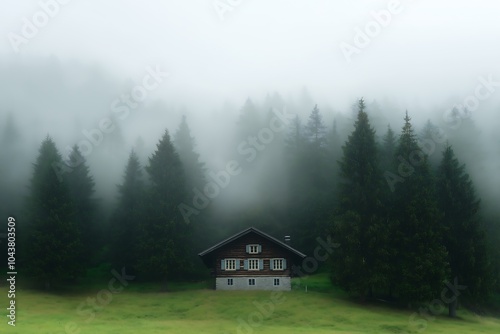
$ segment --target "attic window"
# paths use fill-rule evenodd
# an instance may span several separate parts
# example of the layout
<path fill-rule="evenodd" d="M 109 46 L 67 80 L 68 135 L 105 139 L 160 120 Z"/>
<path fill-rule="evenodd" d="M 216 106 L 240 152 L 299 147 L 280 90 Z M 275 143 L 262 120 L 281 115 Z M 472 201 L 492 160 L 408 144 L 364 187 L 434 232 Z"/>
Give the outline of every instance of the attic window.
<path fill-rule="evenodd" d="M 248 244 L 246 248 L 248 254 L 257 254 L 261 253 L 262 247 L 261 249 L 261 245 L 257 244 Z"/>

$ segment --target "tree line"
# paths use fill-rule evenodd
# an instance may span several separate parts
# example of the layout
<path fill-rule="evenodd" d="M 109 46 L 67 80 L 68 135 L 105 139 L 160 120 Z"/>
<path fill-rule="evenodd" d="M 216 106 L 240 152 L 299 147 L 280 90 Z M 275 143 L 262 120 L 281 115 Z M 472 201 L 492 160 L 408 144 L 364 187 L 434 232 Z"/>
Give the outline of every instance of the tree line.
<path fill-rule="evenodd" d="M 243 228 L 254 225 L 276 236 L 292 235 L 292 245 L 307 254 L 315 248 L 317 236 L 328 232 L 339 245 L 330 264 L 333 282 L 361 299 L 384 298 L 411 303 L 433 299 L 439 294 L 444 284 L 455 280 L 468 287 L 463 297 L 470 301 L 484 300 L 494 288 L 498 288 L 498 266 L 480 215 L 480 202 L 465 167 L 454 154 L 458 147 L 448 143 L 436 145 L 436 153 L 428 157 L 421 148 L 422 139 L 433 135 L 437 128 L 429 121 L 418 135 L 407 113 L 399 136 L 389 125 L 383 137 L 378 137 L 371 121 L 376 121 L 379 132 L 381 122 L 375 105 L 368 112 L 364 101 L 360 100 L 352 111 L 353 119 L 337 117 L 327 126 L 317 105 L 313 107 L 305 123 L 298 114 L 283 132 L 274 134 L 273 141 L 265 146 L 253 162 L 240 161 L 244 171 L 232 184 L 240 192 L 258 193 L 257 199 L 242 208 L 222 214 L 215 203 L 186 223 L 178 204 L 191 202 L 194 188 L 203 189 L 208 171 L 196 150 L 195 140 L 184 116 L 173 137 L 166 130 L 145 162 L 140 158 L 145 152 L 132 150 L 122 172 L 122 182 L 118 185 L 116 204 L 107 215 L 103 213 L 102 202 L 95 195 L 95 182 L 90 168 L 76 145 L 67 157 L 62 157 L 49 135 L 41 144 L 32 171 L 27 198 L 22 209 L 27 224 L 20 229 L 22 261 L 28 273 L 47 288 L 61 282 L 75 282 L 89 270 L 105 262 L 118 269 L 124 267 L 140 279 L 165 282 L 169 280 L 206 277 L 207 273 L 195 255 L 198 251 Z M 282 107 L 284 102 L 275 97 L 259 109 L 250 99 L 242 106 L 232 142 L 236 144 L 253 136 L 269 122 L 272 106 Z M 73 166 L 62 178 L 54 170 L 54 164 Z M 15 127 L 10 123 L 6 148 L 14 145 Z M 450 311 L 453 315 L 458 303 L 450 303 Z M 227 188 L 228 198 L 239 194 Z M 239 158 L 235 150 L 225 158 Z M 450 142 L 461 142 L 451 136 Z"/>
<path fill-rule="evenodd" d="M 465 291 L 454 291 L 446 295 L 450 316 L 455 316 L 460 293 L 470 302 L 485 301 L 495 282 L 484 230 L 478 215 L 480 204 L 472 182 L 463 165 L 458 160 L 451 145 L 446 143 L 437 169 L 433 169 L 427 155 L 423 152 L 407 112 L 399 137 L 389 128 L 380 146 L 376 144 L 375 133 L 370 124 L 363 100 L 360 99 L 354 129 L 341 149 L 343 153 L 340 162 L 340 190 L 338 206 L 330 220 L 330 231 L 335 241 L 341 244 L 331 264 L 332 278 L 334 282 L 362 299 L 380 297 L 411 303 L 429 301 L 440 297 L 447 281 L 466 287 Z"/>

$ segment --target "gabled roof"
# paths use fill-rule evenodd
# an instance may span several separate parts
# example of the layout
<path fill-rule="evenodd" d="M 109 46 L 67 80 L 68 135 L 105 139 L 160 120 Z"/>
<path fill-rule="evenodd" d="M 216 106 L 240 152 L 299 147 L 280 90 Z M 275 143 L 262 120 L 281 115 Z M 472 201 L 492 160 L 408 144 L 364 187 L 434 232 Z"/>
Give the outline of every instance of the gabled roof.
<path fill-rule="evenodd" d="M 250 227 L 220 242 L 198 254 L 201 258 L 202 257 L 239 238 L 253 232 L 254 233 L 261 236 L 274 243 L 288 250 L 293 253 L 302 258 L 306 258 L 306 255 L 302 253 L 283 242 L 253 227 Z"/>

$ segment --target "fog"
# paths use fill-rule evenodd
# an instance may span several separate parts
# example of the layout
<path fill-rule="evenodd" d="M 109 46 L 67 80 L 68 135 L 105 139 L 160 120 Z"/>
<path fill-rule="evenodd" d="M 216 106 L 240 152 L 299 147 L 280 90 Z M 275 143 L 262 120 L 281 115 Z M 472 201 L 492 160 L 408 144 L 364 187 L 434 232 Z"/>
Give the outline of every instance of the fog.
<path fill-rule="evenodd" d="M 1 1 L 0 6 L 0 111 L 0 129 L 3 140 L 14 128 L 17 134 L 9 152 L 2 153 L 2 189 L 10 194 L 1 213 L 12 214 L 20 210 L 40 143 L 49 134 L 64 157 L 71 147 L 84 140 L 106 119 L 111 120 L 113 129 L 103 135 L 103 141 L 92 145 L 86 158 L 96 183 L 96 197 L 100 199 L 106 212 L 111 211 L 130 150 L 136 149 L 144 166 L 166 128 L 173 137 L 184 114 L 206 171 L 221 171 L 233 158 L 242 163 L 242 171 L 210 204 L 212 221 L 237 218 L 248 223 L 270 214 L 261 204 L 267 202 L 278 211 L 282 209 L 289 191 L 283 150 L 289 130 L 276 134 L 273 141 L 249 163 L 238 149 L 242 142 L 268 125 L 272 109 L 298 115 L 304 125 L 316 103 L 328 129 L 336 119 L 341 146 L 351 129 L 355 116 L 353 107 L 361 96 L 365 99 L 372 124 L 381 138 L 389 124 L 398 135 L 407 109 L 419 134 L 428 119 L 445 131 L 460 160 L 466 163 L 486 212 L 498 214 L 497 204 L 500 193 L 500 91 L 499 3 L 491 1 L 328 1 L 324 0 L 290 1 L 171 0 L 167 1 L 54 1 Z M 468 104 L 469 112 L 460 124 L 451 125 L 446 118 L 453 106 Z M 151 89 L 145 89 L 144 99 L 127 104 L 120 98 L 145 82 Z M 254 125 L 239 118 L 250 102 L 257 118 Z M 470 121 L 477 132 L 469 133 Z"/>

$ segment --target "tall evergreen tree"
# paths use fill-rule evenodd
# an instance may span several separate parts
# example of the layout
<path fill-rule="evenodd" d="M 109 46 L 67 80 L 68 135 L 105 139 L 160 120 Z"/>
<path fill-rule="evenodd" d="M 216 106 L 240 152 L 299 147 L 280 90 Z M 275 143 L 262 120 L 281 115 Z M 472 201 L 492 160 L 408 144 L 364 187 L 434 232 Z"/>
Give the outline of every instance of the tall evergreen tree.
<path fill-rule="evenodd" d="M 2 147 L 0 148 L 5 149 L 11 147 L 20 141 L 21 137 L 20 132 L 17 126 L 12 113 L 8 113 L 6 120 L 5 125 L 2 130 L 1 140 L 0 143 Z"/>
<path fill-rule="evenodd" d="M 95 251 L 101 246 L 96 224 L 96 210 L 97 208 L 96 201 L 93 197 L 95 184 L 90 172 L 89 168 L 77 145 L 74 145 L 66 163 L 71 168 L 69 172 L 64 174 L 68 185 L 75 213 L 74 220 L 81 234 L 81 241 L 83 245 L 84 253 L 80 263 L 88 265 L 95 254 Z"/>
<path fill-rule="evenodd" d="M 138 247 L 139 224 L 144 216 L 144 185 L 142 177 L 142 169 L 138 157 L 133 150 L 130 154 L 123 178 L 123 182 L 118 188 L 119 194 L 118 205 L 111 219 L 111 229 L 109 234 L 111 237 L 111 256 L 113 265 L 118 268 L 125 267 L 130 268 L 134 272 L 140 259 L 137 255 Z"/>
<path fill-rule="evenodd" d="M 337 123 L 336 119 L 332 122 L 332 126 L 329 130 L 327 134 L 327 144 L 325 170 L 326 168 L 326 183 L 329 189 L 329 201 L 334 202 L 338 202 L 338 185 L 339 165 L 339 161 L 342 155 L 342 145 L 340 135 L 337 127 Z"/>
<path fill-rule="evenodd" d="M 151 184 L 147 196 L 146 203 L 145 216 L 140 226 L 139 236 L 138 253 L 141 259 L 138 269 L 144 278 L 165 280 L 170 277 L 178 277 L 190 269 L 191 265 L 189 260 L 190 250 L 190 225 L 184 222 L 181 214 L 178 210 L 178 205 L 186 200 L 186 189 L 184 171 L 179 157 L 171 141 L 169 133 L 166 131 L 157 145 L 157 149 L 149 159 L 149 164 L 146 168 Z"/>
<path fill-rule="evenodd" d="M 304 148 L 304 145 L 306 140 L 303 131 L 303 127 L 300 119 L 297 114 L 290 126 L 289 134 L 286 141 L 289 152 L 291 156 L 293 156 Z"/>
<path fill-rule="evenodd" d="M 44 284 L 47 289 L 54 283 L 67 279 L 73 279 L 81 275 L 84 269 L 79 261 L 82 255 L 82 246 L 79 229 L 74 217 L 74 209 L 66 180 L 60 182 L 53 168 L 54 164 L 61 163 L 62 159 L 52 139 L 48 136 L 42 143 L 39 151 L 39 155 L 34 166 L 33 176 L 31 180 L 30 194 L 27 207 L 30 219 L 27 253 L 26 265 L 30 273 Z"/>
<path fill-rule="evenodd" d="M 309 117 L 308 122 L 306 126 L 306 131 L 308 138 L 309 142 L 315 147 L 323 147 L 326 142 L 325 135 L 325 131 L 326 127 L 323 123 L 321 114 L 316 104 Z"/>
<path fill-rule="evenodd" d="M 439 206 L 444 215 L 442 221 L 446 229 L 444 240 L 448 253 L 448 258 L 451 269 L 450 281 L 457 279 L 460 285 L 466 285 L 468 290 L 461 292 L 475 299 L 484 298 L 488 293 L 491 286 L 491 274 L 489 270 L 485 240 L 485 236 L 477 216 L 479 210 L 480 202 L 476 197 L 473 184 L 465 170 L 465 165 L 460 165 L 451 146 L 447 146 L 444 151 L 441 163 L 438 170 L 438 177 L 437 182 Z M 449 316 L 456 317 L 457 295 L 449 305 Z"/>
<path fill-rule="evenodd" d="M 383 137 L 382 140 L 380 164 L 382 172 L 389 171 L 393 168 L 394 156 L 396 148 L 396 138 L 395 134 L 389 124 L 387 127 L 387 131 Z"/>
<path fill-rule="evenodd" d="M 404 180 L 396 184 L 394 213 L 399 227 L 396 240 L 397 248 L 400 252 L 393 260 L 393 267 L 398 270 L 398 282 L 394 282 L 397 288 L 400 298 L 409 302 L 425 300 L 432 300 L 441 290 L 448 273 L 448 265 L 446 248 L 442 245 L 443 231 L 439 224 L 441 216 L 438 208 L 434 180 L 430 170 L 426 155 L 420 150 L 407 112 L 396 152 L 395 165 L 399 165 L 399 169 L 403 174 Z"/>
<path fill-rule="evenodd" d="M 23 148 L 21 142 L 22 137 L 12 114 L 10 113 L 6 116 L 5 125 L 1 128 L 0 139 L 0 189 L 4 189 L 0 193 L 0 203 L 2 203 L 0 210 L 0 215 L 4 217 L 11 215 L 19 211 L 21 204 L 18 199 L 24 196 L 22 187 L 19 187 L 19 183 L 26 177 L 21 170 L 21 166 L 25 165 L 25 162 L 20 160 Z"/>
<path fill-rule="evenodd" d="M 438 167 L 440 160 L 440 153 L 443 149 L 442 134 L 437 126 L 433 124 L 434 123 L 428 119 L 419 135 L 418 142 L 419 140 L 419 145 L 422 149 L 433 150 L 429 152 L 429 161 L 431 165 L 434 170 Z"/>
<path fill-rule="evenodd" d="M 186 120 L 186 116 L 183 116 L 179 127 L 174 137 L 175 146 L 179 154 L 179 157 L 184 167 L 186 179 L 187 188 L 190 193 L 192 192 L 193 188 L 203 189 L 205 183 L 205 179 L 203 169 L 203 163 L 200 162 L 199 155 L 195 150 L 195 140 L 192 136 Z"/>
<path fill-rule="evenodd" d="M 341 140 L 336 119 L 335 118 L 329 131 L 326 138 L 328 147 L 329 155 L 337 157 L 337 156 L 340 157 L 342 149 Z"/>
<path fill-rule="evenodd" d="M 261 115 L 257 107 L 250 98 L 248 98 L 241 109 L 239 117 L 237 123 L 237 132 L 236 136 L 238 141 L 247 140 L 249 136 L 256 136 L 262 127 L 262 122 Z"/>
<path fill-rule="evenodd" d="M 362 298 L 372 295 L 374 288 L 386 286 L 385 269 L 388 260 L 383 256 L 386 252 L 384 242 L 386 234 L 381 218 L 382 210 L 380 200 L 381 175 L 378 165 L 378 154 L 375 139 L 375 132 L 369 122 L 363 99 L 358 102 L 358 114 L 354 126 L 354 130 L 343 147 L 343 155 L 340 161 L 340 174 L 341 178 L 339 199 L 340 203 L 338 213 L 333 219 L 333 235 L 337 242 L 342 242 L 342 246 L 337 251 L 333 259 L 333 280 L 352 293 L 356 294 Z"/>

